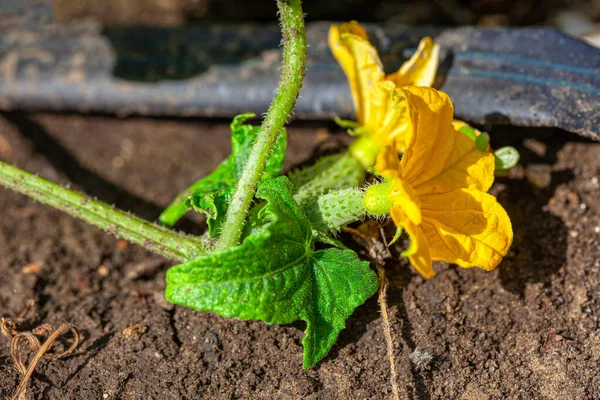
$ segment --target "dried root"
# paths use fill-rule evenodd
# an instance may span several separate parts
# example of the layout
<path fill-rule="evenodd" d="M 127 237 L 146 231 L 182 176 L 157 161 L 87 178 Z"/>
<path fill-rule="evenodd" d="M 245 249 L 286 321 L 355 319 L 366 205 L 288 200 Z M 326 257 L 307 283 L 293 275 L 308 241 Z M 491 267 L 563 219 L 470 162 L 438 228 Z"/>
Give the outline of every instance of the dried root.
<path fill-rule="evenodd" d="M 392 257 L 385 242 L 385 236 L 382 228 L 380 227 L 378 232 L 384 242 L 378 240 L 372 235 L 368 235 L 358 230 L 348 228 L 344 228 L 345 231 L 351 234 L 356 241 L 366 249 L 371 260 L 376 265 L 379 280 L 378 303 L 380 307 L 382 316 L 382 322 L 390 366 L 390 381 L 392 388 L 392 392 L 395 400 L 400 400 L 399 389 L 397 378 L 396 363 L 394 353 L 394 345 L 391 326 L 389 319 L 387 300 L 388 281 L 385 275 L 385 260 Z"/>
<path fill-rule="evenodd" d="M 80 335 L 77 329 L 71 324 L 62 324 L 55 330 L 51 324 L 44 324 L 35 328 L 31 331 L 19 332 L 19 328 L 23 323 L 25 316 L 35 305 L 35 301 L 29 301 L 24 311 L 15 320 L 2 318 L 1 323 L 1 331 L 3 335 L 11 339 L 11 350 L 12 356 L 17 367 L 23 377 L 11 400 L 25 400 L 26 387 L 37 364 L 42 358 L 53 359 L 58 359 L 66 356 L 72 353 L 78 346 L 80 339 Z M 73 341 L 70 347 L 65 351 L 58 353 L 49 353 L 50 348 L 59 337 L 70 331 L 73 336 Z M 25 364 L 22 352 L 23 348 L 23 344 L 27 344 L 30 350 L 36 353 L 27 367 Z M 42 343 L 39 338 L 46 338 Z"/>
<path fill-rule="evenodd" d="M 31 299 L 26 304 L 25 308 L 19 315 L 16 319 L 1 318 L 0 323 L 0 330 L 3 336 L 11 339 L 18 334 L 18 332 L 23 324 L 26 316 L 37 304 L 35 300 Z"/>

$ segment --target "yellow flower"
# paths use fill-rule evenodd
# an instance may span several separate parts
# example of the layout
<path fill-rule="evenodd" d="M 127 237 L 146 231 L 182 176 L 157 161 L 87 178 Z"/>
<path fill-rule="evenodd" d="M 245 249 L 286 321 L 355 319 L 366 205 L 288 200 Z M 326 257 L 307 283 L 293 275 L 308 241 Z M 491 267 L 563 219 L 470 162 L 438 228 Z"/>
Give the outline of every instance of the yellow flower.
<path fill-rule="evenodd" d="M 452 123 L 453 107 L 447 95 L 432 88 L 404 87 L 402 91 L 408 115 L 405 151 L 400 161 L 394 144 L 384 147 L 379 154 L 375 168 L 384 176 L 391 178 L 388 194 L 392 202 L 390 214 L 395 224 L 407 231 L 412 243 L 404 254 L 415 268 L 426 278 L 434 276 L 432 260 L 453 263 L 465 268 L 478 267 L 489 271 L 495 268 L 508 251 L 513 239 L 511 222 L 506 212 L 493 196 L 486 193 L 494 180 L 494 154 L 476 149 L 474 140 L 455 129 Z"/>
<path fill-rule="evenodd" d="M 377 150 L 383 145 L 388 145 L 392 141 L 396 141 L 399 149 L 403 148 L 403 136 L 406 129 L 405 115 L 402 102 L 390 95 L 398 87 L 407 85 L 424 86 L 431 86 L 434 81 L 438 65 L 439 51 L 439 46 L 433 44 L 431 38 L 426 37 L 421 41 L 415 54 L 395 72 L 386 76 L 377 51 L 371 44 L 363 27 L 353 20 L 352 22 L 331 26 L 329 33 L 329 46 L 348 78 L 358 123 L 367 130 L 377 145 Z"/>

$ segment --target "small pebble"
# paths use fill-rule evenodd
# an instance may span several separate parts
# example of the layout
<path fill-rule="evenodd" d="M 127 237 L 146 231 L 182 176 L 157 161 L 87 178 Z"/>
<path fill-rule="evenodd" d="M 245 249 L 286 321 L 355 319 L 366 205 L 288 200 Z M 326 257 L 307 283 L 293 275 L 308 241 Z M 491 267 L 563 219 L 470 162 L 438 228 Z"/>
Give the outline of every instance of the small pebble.
<path fill-rule="evenodd" d="M 107 277 L 109 274 L 109 270 L 106 266 L 102 265 L 100 265 L 97 270 L 97 273 L 102 277 Z"/>
<path fill-rule="evenodd" d="M 129 139 L 124 139 L 121 144 L 121 154 L 120 156 L 125 160 L 129 160 L 133 157 L 134 151 L 134 143 Z"/>
<path fill-rule="evenodd" d="M 573 238 L 577 238 L 579 235 L 580 234 L 576 231 L 574 230 L 570 230 L 572 231 L 569 231 L 569 235 Z"/>
<path fill-rule="evenodd" d="M 32 274 L 37 275 L 41 273 L 41 268 L 40 264 L 36 263 L 30 263 L 22 268 L 23 275 L 24 274 Z"/>
<path fill-rule="evenodd" d="M 552 180 L 551 166 L 544 164 L 531 164 L 526 167 L 525 174 L 531 185 L 539 189 L 542 189 L 549 186 Z"/>
<path fill-rule="evenodd" d="M 532 138 L 528 138 L 523 141 L 523 146 L 528 149 L 535 153 L 537 155 L 541 157 L 545 157 L 547 149 L 547 145 L 537 140 Z"/>
<path fill-rule="evenodd" d="M 113 158 L 112 163 L 113 168 L 118 169 L 122 168 L 125 164 L 125 160 L 123 157 L 119 156 Z"/>

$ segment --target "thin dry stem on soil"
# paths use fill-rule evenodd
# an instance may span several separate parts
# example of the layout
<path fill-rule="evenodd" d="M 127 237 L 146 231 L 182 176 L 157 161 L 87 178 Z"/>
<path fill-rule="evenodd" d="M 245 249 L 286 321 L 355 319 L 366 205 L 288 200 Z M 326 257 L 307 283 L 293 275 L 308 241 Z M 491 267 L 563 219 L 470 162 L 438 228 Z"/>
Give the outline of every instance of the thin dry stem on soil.
<path fill-rule="evenodd" d="M 366 235 L 359 231 L 351 228 L 345 228 L 361 245 L 367 249 L 369 257 L 376 266 L 379 279 L 378 302 L 381 310 L 382 318 L 382 323 L 387 347 L 387 351 L 390 364 L 390 380 L 392 387 L 392 392 L 395 400 L 400 400 L 397 378 L 396 363 L 394 353 L 394 346 L 391 327 L 388 310 L 387 297 L 388 282 L 386 277 L 384 268 L 385 260 L 392 257 L 385 242 L 385 235 L 381 226 L 379 232 L 384 243 L 371 236 Z"/>
<path fill-rule="evenodd" d="M 399 394 L 399 390 L 396 378 L 397 374 L 395 365 L 394 348 L 390 322 L 389 321 L 387 302 L 387 296 L 388 282 L 385 273 L 385 269 L 381 264 L 376 262 L 377 270 L 380 282 L 378 297 L 378 303 L 381 309 L 382 317 L 382 323 L 387 346 L 387 350 L 390 363 L 391 380 L 393 395 L 396 400 L 400 400 Z"/>
<path fill-rule="evenodd" d="M 388 356 L 390 361 L 391 381 L 393 393 L 396 400 L 400 400 L 399 393 L 399 389 L 396 377 L 397 376 L 391 325 L 389 319 L 387 299 L 388 281 L 386 277 L 384 265 L 376 259 L 375 261 L 380 282 L 378 297 L 378 303 L 381 309 L 382 315 L 382 322 L 387 346 Z M 380 234 L 384 245 L 385 245 L 382 257 L 387 258 L 391 256 L 388 249 L 388 244 L 386 243 L 385 234 L 382 227 L 380 227 Z M 381 245 L 380 241 L 375 243 Z"/>
<path fill-rule="evenodd" d="M 66 356 L 72 353 L 77 347 L 80 340 L 78 329 L 71 324 L 62 324 L 55 331 L 51 324 L 44 324 L 36 328 L 31 331 L 18 333 L 16 330 L 18 326 L 22 321 L 25 315 L 33 306 L 36 302 L 30 301 L 27 308 L 21 313 L 17 320 L 5 319 L 2 320 L 2 333 L 6 336 L 12 338 L 11 343 L 11 350 L 12 356 L 18 369 L 23 376 L 22 380 L 11 399 L 12 400 L 25 400 L 26 396 L 26 387 L 37 364 L 42 358 L 53 359 L 58 359 Z M 59 353 L 47 353 L 57 339 L 70 330 L 73 335 L 73 342 L 69 348 L 63 352 Z M 29 347 L 35 354 L 29 365 L 25 366 L 21 352 L 22 343 L 28 343 Z M 37 336 L 48 336 L 42 345 Z"/>

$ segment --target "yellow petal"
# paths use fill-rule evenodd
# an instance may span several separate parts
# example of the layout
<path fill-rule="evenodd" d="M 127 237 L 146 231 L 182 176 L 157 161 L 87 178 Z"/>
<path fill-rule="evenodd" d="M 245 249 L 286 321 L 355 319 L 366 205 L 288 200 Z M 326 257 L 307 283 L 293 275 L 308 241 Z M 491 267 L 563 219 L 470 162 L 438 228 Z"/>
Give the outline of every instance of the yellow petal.
<path fill-rule="evenodd" d="M 341 39 L 341 35 L 352 34 L 364 40 L 368 41 L 368 37 L 363 27 L 355 21 L 338 25 L 332 25 L 329 31 L 328 40 L 329 46 L 333 54 L 345 73 L 349 83 L 353 99 L 355 109 L 357 113 L 357 119 L 361 107 L 360 98 L 357 82 L 358 77 L 357 65 L 346 42 Z"/>
<path fill-rule="evenodd" d="M 415 187 L 416 192 L 420 195 L 443 193 L 462 188 L 471 188 L 483 191 L 487 191 L 492 185 L 494 178 L 495 159 L 493 154 L 489 152 L 484 152 L 475 148 L 475 143 L 464 134 L 454 130 L 455 142 L 455 147 L 452 155 L 447 159 L 445 167 L 436 177 Z"/>
<path fill-rule="evenodd" d="M 384 76 L 383 67 L 376 50 L 367 39 L 353 33 L 348 33 L 340 32 L 341 45 L 345 46 L 348 51 L 349 56 L 343 56 L 338 59 L 346 74 L 349 82 L 356 110 L 357 120 L 363 126 L 365 121 L 369 119 L 371 107 L 370 96 L 377 83 L 383 80 Z"/>
<path fill-rule="evenodd" d="M 416 52 L 412 56 L 409 60 L 404 63 L 398 71 L 387 76 L 386 79 L 393 81 L 399 86 L 405 86 L 409 85 L 420 86 L 425 86 L 429 87 L 433 85 L 439 64 L 439 46 L 433 43 L 432 38 L 426 37 L 421 40 Z"/>
<path fill-rule="evenodd" d="M 375 166 L 375 170 L 381 175 L 387 177 L 398 177 L 400 172 L 400 161 L 399 156 L 394 143 L 392 145 L 386 146 L 381 149 L 378 154 Z"/>
<path fill-rule="evenodd" d="M 390 214 L 396 226 L 404 228 L 408 234 L 411 241 L 410 247 L 402 253 L 402 255 L 408 257 L 410 262 L 417 270 L 420 274 L 426 278 L 430 278 L 435 275 L 428 246 L 427 240 L 420 226 L 413 224 L 400 207 L 392 207 Z"/>
<path fill-rule="evenodd" d="M 493 196 L 474 189 L 459 189 L 451 192 L 420 197 L 422 208 L 422 221 L 421 226 L 428 241 L 432 259 L 456 264 L 464 268 L 477 267 L 490 271 L 495 268 L 509 250 L 513 238 L 512 225 L 506 212 Z"/>
<path fill-rule="evenodd" d="M 328 41 L 329 46 L 332 52 L 345 74 L 349 82 L 351 90 L 355 108 L 358 108 L 358 94 L 355 86 L 356 76 L 356 70 L 355 63 L 346 44 L 341 39 L 342 31 L 348 30 L 344 27 L 348 24 L 344 24 L 340 25 L 332 25 L 329 30 Z"/>
<path fill-rule="evenodd" d="M 493 182 L 494 160 L 491 154 L 477 150 L 474 142 L 465 135 L 455 130 L 452 124 L 453 106 L 447 95 L 432 88 L 406 87 L 402 89 L 405 95 L 410 120 L 408 129 L 405 136 L 406 147 L 401 164 L 405 179 L 421 195 L 441 193 L 460 188 L 475 188 L 486 192 Z"/>
<path fill-rule="evenodd" d="M 392 179 L 392 181 L 388 190 L 389 196 L 394 206 L 399 206 L 404 212 L 409 220 L 416 225 L 420 224 L 422 219 L 421 210 L 421 203 L 419 200 L 418 196 L 412 187 L 405 182 L 400 176 Z"/>
<path fill-rule="evenodd" d="M 351 22 L 344 23 L 337 25 L 332 25 L 330 29 L 329 36 L 329 44 L 332 45 L 332 39 L 339 42 L 339 35 L 348 33 L 356 35 L 366 40 L 369 40 L 368 36 L 365 30 L 359 22 L 355 21 L 349 21 Z M 335 36 L 337 33 L 337 39 Z M 332 38 L 332 34 L 334 37 Z M 334 30 L 334 32 L 331 31 Z"/>
<path fill-rule="evenodd" d="M 374 136 L 374 140 L 378 141 L 381 145 L 389 145 L 393 140 L 396 144 L 398 149 L 404 150 L 405 144 L 404 140 L 408 126 L 408 115 L 402 91 L 391 81 L 383 81 L 376 84 L 370 96 L 371 110 L 368 119 L 364 121 L 364 125 Z"/>

